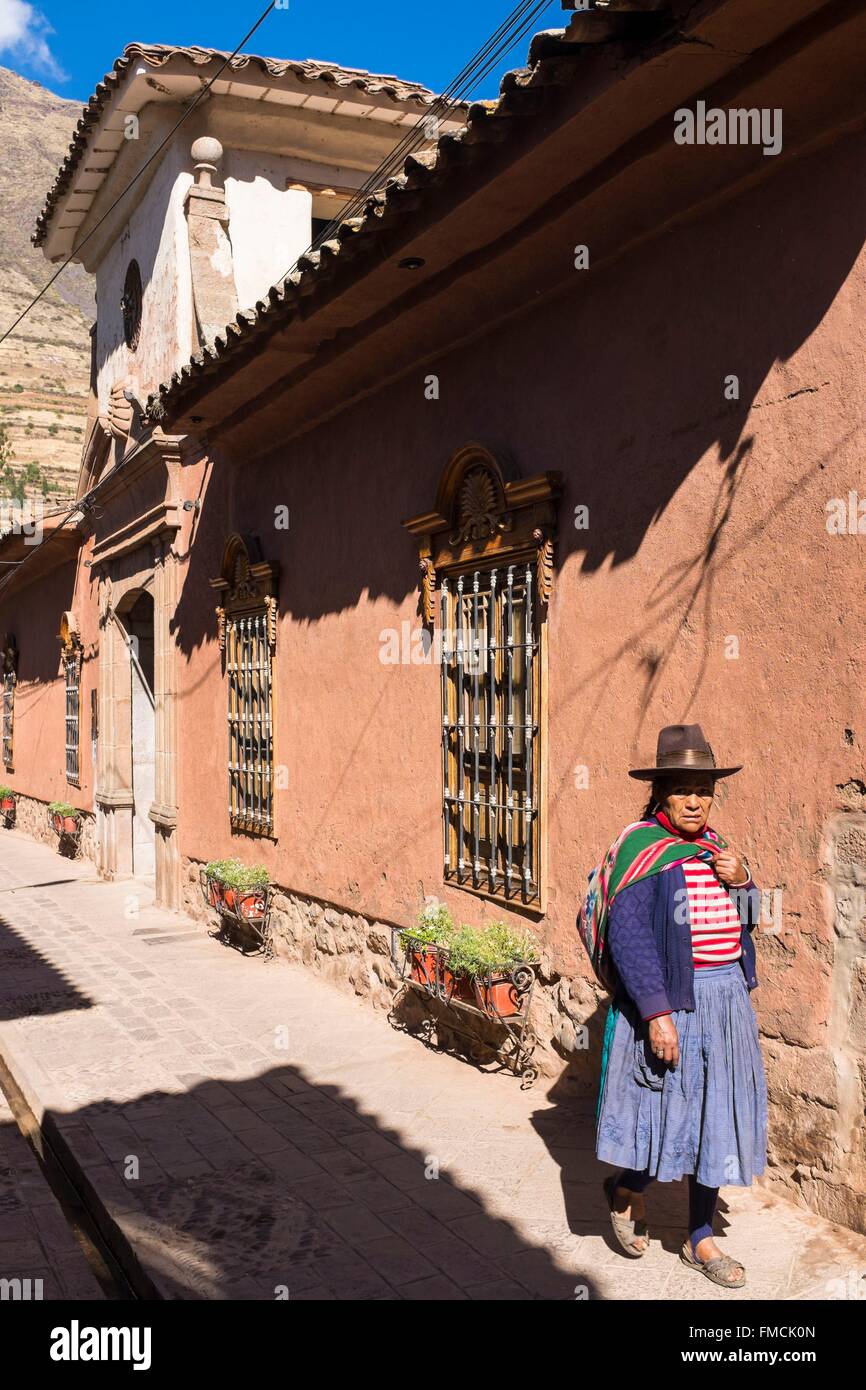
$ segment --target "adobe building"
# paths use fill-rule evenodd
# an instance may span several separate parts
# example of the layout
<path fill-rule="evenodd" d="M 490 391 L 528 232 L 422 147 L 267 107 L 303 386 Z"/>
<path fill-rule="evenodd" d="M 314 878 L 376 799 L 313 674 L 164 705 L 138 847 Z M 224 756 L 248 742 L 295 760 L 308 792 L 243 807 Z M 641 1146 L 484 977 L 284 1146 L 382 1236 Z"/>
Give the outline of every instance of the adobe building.
<path fill-rule="evenodd" d="M 457 113 L 358 206 L 350 200 L 399 135 L 437 109 L 423 88 L 319 65 L 240 59 L 80 254 L 99 284 L 91 417 L 77 508 L 0 581 L 0 633 L 9 633 L 10 783 L 19 793 L 19 825 L 46 835 L 45 804 L 61 793 L 86 813 L 82 847 L 106 877 L 153 877 L 157 901 L 204 916 L 197 877 L 202 862 L 231 855 L 265 864 L 275 885 L 277 950 L 387 1009 L 394 981 L 388 928 L 411 923 L 430 896 L 470 923 L 502 919 L 536 932 L 542 955 L 534 1021 L 544 1075 L 594 1091 L 604 1003 L 578 947 L 574 922 L 589 870 L 643 801 L 625 771 L 651 753 L 660 724 L 699 720 L 721 758 L 746 764 L 721 790 L 713 821 L 746 856 L 765 893 L 756 1000 L 771 1093 L 769 1183 L 829 1218 L 866 1231 L 866 717 L 861 633 L 866 481 L 863 477 L 866 111 L 859 60 L 866 38 L 862 6 L 809 0 L 613 1 L 533 40 L 525 68 L 505 76 L 499 99 Z M 36 231 L 49 259 L 64 256 L 109 207 L 219 56 L 133 45 L 94 97 Z M 305 252 L 333 205 L 339 222 Z M 121 133 L 127 115 L 138 116 L 138 141 Z"/>

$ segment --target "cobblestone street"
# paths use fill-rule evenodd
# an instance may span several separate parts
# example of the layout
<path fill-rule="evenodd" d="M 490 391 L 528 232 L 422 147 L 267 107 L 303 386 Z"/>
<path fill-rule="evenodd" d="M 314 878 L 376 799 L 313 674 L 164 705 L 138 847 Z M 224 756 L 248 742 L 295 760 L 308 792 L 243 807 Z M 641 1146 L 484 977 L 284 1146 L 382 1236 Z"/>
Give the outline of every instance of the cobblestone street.
<path fill-rule="evenodd" d="M 0 1093 L 0 1280 L 21 1281 L 5 1288 L 4 1298 L 26 1300 L 68 1298 L 78 1300 L 101 1300 L 103 1294 L 28 1144 L 18 1129 L 8 1104 Z"/>
<path fill-rule="evenodd" d="M 0 840 L 0 1055 L 138 1291 L 173 1299 L 431 1299 L 781 1299 L 846 1297 L 866 1267 L 866 1240 L 758 1189 L 722 1192 L 722 1246 L 747 1264 L 748 1286 L 726 1294 L 679 1263 L 686 1195 L 679 1186 L 654 1187 L 650 1202 L 652 1251 L 641 1263 L 623 1258 L 612 1243 L 593 1144 L 593 1105 L 560 1096 L 548 1081 L 524 1093 L 512 1077 L 486 1074 L 391 1028 L 386 1019 L 299 967 L 241 957 L 187 919 L 148 907 L 147 889 L 100 882 L 90 863 L 69 861 L 13 831 Z M 0 1276 L 46 1278 L 46 1295 L 101 1296 L 43 1199 L 33 1158 L 6 1112 L 0 1118 L 4 1175 Z"/>

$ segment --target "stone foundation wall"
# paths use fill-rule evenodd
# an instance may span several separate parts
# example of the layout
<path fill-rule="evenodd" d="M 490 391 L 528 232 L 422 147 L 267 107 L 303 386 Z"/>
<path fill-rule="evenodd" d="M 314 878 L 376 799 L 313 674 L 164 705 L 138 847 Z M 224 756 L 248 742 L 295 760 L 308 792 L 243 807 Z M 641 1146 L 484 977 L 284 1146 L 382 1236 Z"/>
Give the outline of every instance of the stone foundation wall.
<path fill-rule="evenodd" d="M 866 1233 L 866 999 L 866 787 L 861 782 L 838 789 L 851 808 L 833 816 L 826 827 L 823 850 L 823 874 L 832 930 L 827 966 L 829 973 L 829 1015 L 821 1044 L 804 1054 L 802 1048 L 791 1048 L 785 1066 L 775 1068 L 778 1138 L 774 1145 L 774 1158 L 793 1170 L 791 1180 L 808 1206 L 830 1220 Z"/>
<path fill-rule="evenodd" d="M 42 843 L 49 845 L 65 857 L 85 858 L 95 863 L 97 859 L 97 841 L 95 816 L 91 812 L 81 811 L 81 830 L 76 851 L 65 836 L 61 845 L 58 837 L 49 824 L 48 803 L 17 792 L 15 817 L 12 824 L 15 829 Z"/>
<path fill-rule="evenodd" d="M 306 966 L 337 986 L 360 997 L 381 1012 L 389 1011 L 400 980 L 399 966 L 391 960 L 391 924 L 281 889 L 274 894 L 271 922 L 276 956 Z M 570 981 L 556 974 L 542 957 L 533 996 L 530 1024 L 539 1042 L 533 1060 L 542 1076 L 557 1077 L 567 1066 L 569 1078 L 577 1091 L 595 1093 L 605 1008 L 598 1009 L 601 994 L 580 977 Z M 201 862 L 183 859 L 183 910 L 196 919 L 213 923 L 217 916 L 204 905 L 199 879 Z M 401 1004 L 400 1019 L 414 1028 L 428 1005 L 411 989 Z M 468 1020 L 480 1039 L 492 1037 L 490 1025 L 463 1013 L 459 1021 L 465 1027 Z M 440 1033 L 447 1022 L 442 1016 Z"/>
<path fill-rule="evenodd" d="M 863 1114 L 866 1103 L 866 796 L 858 808 L 836 817 L 828 829 L 825 879 L 835 917 L 834 943 L 824 954 L 832 973 L 831 1016 L 827 1027 L 805 1046 L 775 1029 L 773 1010 L 765 1005 L 762 1047 L 768 1079 L 770 1124 L 769 1159 L 764 1181 L 783 1195 L 840 1224 L 866 1232 L 866 1158 L 863 1141 Z M 399 982 L 399 969 L 391 960 L 391 924 L 280 889 L 273 899 L 272 928 L 276 955 L 309 968 L 383 1013 L 389 1011 Z M 605 995 L 580 976 L 570 980 L 554 972 L 542 957 L 532 1003 L 531 1026 L 539 1041 L 534 1058 L 540 1074 L 576 1095 L 594 1096 L 597 1088 L 601 1040 L 607 1009 Z M 186 859 L 183 865 L 183 909 L 199 921 L 216 921 L 204 904 L 199 883 L 200 862 Z M 758 939 L 759 973 L 767 996 L 781 967 L 773 952 L 797 952 L 797 943 Z M 438 1030 L 442 1035 L 449 1011 L 430 1005 L 410 990 L 397 1015 L 413 1031 L 425 1013 L 439 1015 Z M 491 1025 L 471 1019 L 480 1040 L 491 1040 Z M 446 1044 L 461 1047 L 460 1039 L 445 1036 Z M 760 1014 L 763 1002 L 754 996 Z"/>

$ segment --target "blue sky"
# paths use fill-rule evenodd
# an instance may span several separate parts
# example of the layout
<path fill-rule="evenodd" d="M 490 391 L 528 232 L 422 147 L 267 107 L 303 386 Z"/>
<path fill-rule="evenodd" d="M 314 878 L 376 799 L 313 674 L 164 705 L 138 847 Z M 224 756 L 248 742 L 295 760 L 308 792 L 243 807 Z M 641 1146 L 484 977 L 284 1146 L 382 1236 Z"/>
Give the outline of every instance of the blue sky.
<path fill-rule="evenodd" d="M 143 0 L 138 4 L 114 0 L 0 0 L 0 64 L 37 80 L 62 95 L 83 103 L 129 41 L 189 44 L 232 50 L 266 7 L 267 0 Z M 273 10 L 247 47 L 248 51 L 283 57 L 329 59 L 346 65 L 395 74 L 441 91 L 516 7 L 519 0 L 435 0 L 409 5 L 403 0 L 288 0 L 288 9 Z M 549 0 L 535 17 L 529 30 L 472 92 L 475 97 L 495 97 L 503 71 L 524 64 L 530 35 L 541 29 L 563 26 L 571 16 L 562 12 L 559 0 Z"/>

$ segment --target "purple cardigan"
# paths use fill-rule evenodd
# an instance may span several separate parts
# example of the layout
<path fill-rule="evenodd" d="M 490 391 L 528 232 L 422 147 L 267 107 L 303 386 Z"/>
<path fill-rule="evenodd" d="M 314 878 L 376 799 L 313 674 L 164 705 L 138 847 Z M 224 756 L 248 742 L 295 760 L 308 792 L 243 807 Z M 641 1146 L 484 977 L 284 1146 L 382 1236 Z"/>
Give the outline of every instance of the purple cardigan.
<path fill-rule="evenodd" d="M 626 887 L 614 898 L 608 922 L 607 941 L 618 979 L 613 1001 L 620 1006 L 624 995 L 632 1000 L 643 1020 L 682 1009 L 694 1011 L 694 967 L 685 875 L 680 864 Z M 755 946 L 751 934 L 760 914 L 760 893 L 752 880 L 732 892 L 740 913 L 742 954 L 740 959 L 749 991 L 757 986 Z"/>

